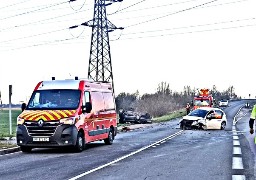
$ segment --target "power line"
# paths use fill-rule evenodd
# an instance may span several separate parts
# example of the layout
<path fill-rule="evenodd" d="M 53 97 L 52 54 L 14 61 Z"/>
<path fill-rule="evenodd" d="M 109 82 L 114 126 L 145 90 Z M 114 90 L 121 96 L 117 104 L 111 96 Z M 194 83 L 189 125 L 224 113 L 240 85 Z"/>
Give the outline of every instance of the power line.
<path fill-rule="evenodd" d="M 73 15 L 79 13 L 85 12 L 93 8 L 90 8 L 85 10 L 74 12 L 75 13 L 71 13 L 64 15 L 58 16 L 46 19 L 40 20 L 25 24 L 17 25 L 1 29 L 0 28 L 0 32 L 1 32 L 15 28 L 22 27 L 35 24 L 38 24 L 42 22 L 53 20 L 58 18 L 65 17 L 71 15 Z M 228 2 L 228 3 L 213 5 L 213 6 L 217 6 L 227 4 L 235 3 L 240 2 L 247 1 L 249 0 L 239 0 L 241 1 Z M 171 4 L 167 4 L 154 7 L 153 8 L 165 6 L 176 4 L 178 3 L 173 3 Z M 143 16 L 139 16 L 131 17 L 131 18 L 135 18 L 135 19 L 139 17 L 148 17 L 149 15 L 145 15 Z M 181 2 L 177 2 L 180 4 L 181 3 L 189 2 L 191 1 L 185 1 Z M 117 19 L 120 20 L 126 20 L 130 18 L 121 18 L 123 19 Z M 207 8 L 212 6 L 205 6 L 207 7 L 200 7 L 203 8 Z M 135 4 L 132 5 L 127 7 L 126 8 L 134 6 Z M 168 15 L 171 12 L 167 12 Z M 148 9 L 149 8 L 144 8 L 144 9 Z M 163 14 L 167 14 L 165 13 L 160 13 Z M 153 16 L 151 13 L 150 15 Z M 143 9 L 139 9 L 142 10 L 143 10 Z M 193 1 L 195 0 L 191 0 Z"/>
<path fill-rule="evenodd" d="M 71 8 L 75 11 L 81 10 L 84 6 L 86 1 L 87 0 L 84 0 L 84 1 L 80 8 L 76 9 L 73 9 L 75 8 L 71 6 L 71 3 L 72 1 L 69 2 L 70 8 Z"/>
<path fill-rule="evenodd" d="M 165 12 L 163 13 L 159 13 L 155 14 L 149 13 L 151 14 L 144 14 L 141 16 L 135 16 L 131 17 L 131 16 L 124 18 L 114 19 L 116 20 L 120 20 L 120 21 L 132 19 L 138 19 L 140 17 L 148 17 L 157 15 L 161 15 L 165 14 L 166 15 L 174 12 Z M 247 1 L 249 0 L 238 0 L 240 1 L 236 1 L 225 3 L 220 4 L 212 5 L 201 7 L 199 8 L 203 8 L 201 9 L 206 8 L 220 6 L 226 5 L 229 4 L 227 5 L 231 4 L 236 3 Z M 142 8 L 141 10 L 143 10 Z"/>
<path fill-rule="evenodd" d="M 54 43 L 58 43 L 66 41 L 70 41 L 75 39 L 77 38 L 65 38 L 67 39 L 62 39 L 51 41 L 47 41 L 42 43 L 29 45 L 30 46 L 26 46 L 15 48 L 2 51 L 2 52 L 7 51 L 19 50 L 28 48 L 41 46 L 46 45 L 52 44 Z M 0 51 L 1 53 L 1 49 Z"/>
<path fill-rule="evenodd" d="M 229 27 L 225 27 L 212 29 L 201 30 L 189 31 L 185 32 L 181 32 L 166 34 L 151 35 L 147 36 L 142 36 L 136 37 L 134 38 L 132 37 L 128 38 L 130 37 L 119 39 L 122 40 L 137 39 L 148 38 L 161 37 L 170 36 L 177 35 L 190 34 L 195 33 L 208 32 L 222 30 L 236 29 L 241 28 L 256 26 L 256 24 L 248 24 L 246 25 L 242 25 Z"/>
<path fill-rule="evenodd" d="M 251 24 L 241 25 L 226 27 L 216 28 L 200 30 L 188 31 L 184 32 L 180 32 L 164 34 L 163 33 L 154 35 L 149 35 L 145 34 L 149 32 L 145 31 L 147 32 L 130 33 L 131 35 L 137 34 L 144 33 L 142 34 L 145 36 L 129 37 L 128 37 L 120 39 L 118 40 L 131 40 L 138 39 L 149 38 L 164 37 L 169 36 L 182 35 L 195 33 L 199 33 L 216 31 L 234 29 L 243 28 L 256 26 L 256 22 L 255 24 Z M 56 40 L 52 41 L 48 41 L 37 44 L 30 45 L 17 48 L 10 49 L 4 51 L 10 51 L 23 49 L 27 48 L 40 46 L 57 43 L 56 45 L 61 42 L 69 41 L 74 40 L 84 39 L 85 36 L 78 36 L 80 37 L 75 37 L 71 38 Z M 202 25 L 197 25 L 200 26 L 205 26 L 209 25 L 225 23 L 226 22 L 219 22 L 221 23 L 217 23 Z M 173 28 L 173 29 L 190 28 L 188 27 L 178 27 L 177 28 Z M 241 20 L 237 20 L 233 21 L 227 21 L 227 23 L 230 22 L 240 21 Z M 156 31 L 148 31 L 151 32 L 158 32 Z M 250 18 L 254 20 L 256 19 L 256 18 Z M 124 34 L 129 36 L 129 32 L 128 34 Z M 84 43 L 84 41 L 80 42 L 80 43 Z M 249 19 L 243 19 L 246 20 L 251 20 Z M 193 27 L 197 27 L 195 26 L 190 26 Z M 79 42 L 75 43 L 78 44 Z M 169 30 L 168 28 L 167 30 Z M 160 29 L 159 31 L 161 31 Z M 88 37 L 87 35 L 86 37 Z M 66 44 L 68 44 L 67 42 Z"/>
<path fill-rule="evenodd" d="M 245 21 L 256 20 L 256 18 L 247 18 L 243 19 L 238 19 L 234 20 L 226 21 L 211 23 L 204 24 L 194 25 L 189 26 L 177 27 L 165 29 L 151 30 L 147 31 L 143 31 L 131 33 L 124 33 L 123 35 L 137 34 L 141 34 L 150 33 L 167 31 L 174 30 L 185 29 L 198 27 L 202 27 L 216 25 L 224 24 L 233 23 Z"/>
<path fill-rule="evenodd" d="M 147 23 L 153 21 L 160 19 L 176 14 L 187 11 L 203 6 L 204 6 L 211 3 L 218 1 L 219 0 L 214 0 L 201 4 L 188 8 L 172 13 L 162 16 L 148 20 L 138 23 L 131 25 L 127 27 L 126 28 L 135 26 Z"/>
<path fill-rule="evenodd" d="M 50 8 L 56 6 L 64 4 L 69 2 L 73 0 L 71 0 L 69 1 L 58 3 L 48 6 L 42 8 L 38 8 L 38 9 L 25 12 L 11 16 L 0 19 L 0 20 L 4 20 L 19 16 L 25 15 L 31 13 L 37 12 L 41 10 Z"/>
<path fill-rule="evenodd" d="M 118 14 L 119 13 L 123 13 L 132 12 L 146 10 L 158 8 L 160 8 L 172 5 L 180 4 L 194 1 L 198 1 L 196 0 L 189 0 L 187 1 L 178 2 L 174 3 L 170 3 L 162 5 L 159 5 L 151 7 L 144 8 L 138 9 L 127 11 L 122 12 L 124 11 L 123 10 L 127 9 L 133 6 L 134 5 L 129 6 L 118 11 L 114 13 L 108 15 Z M 137 2 L 136 5 L 138 4 Z"/>
<path fill-rule="evenodd" d="M 13 12 L 22 11 L 28 11 L 32 10 L 36 8 L 43 7 L 47 6 L 45 5 L 36 5 L 38 6 L 26 7 L 25 7 L 17 9 L 11 9 L 6 12 L 11 12 L 15 11 Z M 70 6 L 65 6 L 67 7 L 62 7 L 52 8 L 50 9 L 54 11 L 57 10 L 61 10 L 70 9 Z M 40 10 L 40 12 L 48 12 L 50 11 L 44 10 Z M 70 0 L 69 3 L 72 3 Z M 53 4 L 49 4 L 47 5 L 51 5 Z M 87 5 L 89 4 L 85 4 L 83 5 Z M 62 1 L 64 0 L 60 0 Z"/>
<path fill-rule="evenodd" d="M 65 29 L 54 30 L 56 31 L 50 31 L 43 33 L 32 35 L 24 37 L 20 37 L 20 38 L 13 39 L 2 41 L 0 43 L 5 43 L 15 41 L 29 38 L 34 37 L 35 37 L 39 36 L 53 33 L 58 32 L 69 29 L 67 28 L 63 28 Z"/>
<path fill-rule="evenodd" d="M 32 0 L 24 0 L 24 1 L 13 4 L 5 6 L 0 8 L 0 10 L 4 9 L 15 6 L 21 4 L 25 3 Z"/>
<path fill-rule="evenodd" d="M 140 12 L 144 10 L 149 10 L 159 8 L 170 6 L 179 4 L 183 4 L 189 2 L 196 1 L 198 0 L 189 0 L 191 1 L 186 1 L 174 3 L 172 3 L 161 5 L 150 7 L 137 9 L 128 11 L 123 11 L 125 12 L 121 11 L 117 12 L 116 14 L 122 13 L 128 13 L 133 12 L 140 11 Z M 239 3 L 241 2 L 248 1 L 250 0 L 239 0 L 235 1 L 229 2 L 217 4 L 216 5 L 202 6 L 199 8 L 207 8 L 216 6 L 220 6 L 230 4 Z M 111 14 L 111 15 L 115 15 L 115 14 Z M 166 13 L 171 13 L 169 12 L 168 12 Z M 162 12 L 161 14 L 163 14 Z"/>
<path fill-rule="evenodd" d="M 129 6 L 119 10 L 113 13 L 109 14 L 106 15 L 111 15 L 124 10 L 139 4 L 147 0 L 142 0 Z"/>
<path fill-rule="evenodd" d="M 39 23 L 52 20 L 68 16 L 73 15 L 79 13 L 85 12 L 84 10 L 82 11 L 80 11 L 67 14 L 54 17 L 46 19 L 40 20 L 39 20 L 25 24 L 17 25 L 9 27 L 2 29 L 0 29 L 0 32 L 8 30 L 15 28 L 22 27 L 35 24 L 39 24 Z"/>
<path fill-rule="evenodd" d="M 64 28 L 64 29 L 53 31 L 48 32 L 34 35 L 20 38 L 8 40 L 2 42 L 2 43 L 5 42 L 4 43 L 18 40 L 23 39 L 29 38 L 32 37 L 39 36 L 47 34 L 56 32 L 61 31 L 69 28 Z M 207 24 L 203 25 L 199 25 L 186 27 L 179 27 L 182 28 L 186 28 L 200 26 L 204 26 L 209 25 L 211 24 Z M 225 22 L 221 22 L 219 23 L 214 23 L 210 25 L 223 23 Z M 133 33 L 130 33 L 131 34 L 136 34 L 141 33 L 139 32 L 135 33 L 137 32 Z M 141 32 L 142 33 L 146 33 L 150 31 L 143 31 L 145 32 Z M 129 33 L 126 33 L 126 34 L 123 35 L 127 36 Z M 237 21 L 243 21 L 241 20 L 234 20 Z M 155 32 L 159 31 L 160 30 L 155 30 Z M 174 28 L 172 29 L 176 29 L 178 28 Z M 52 19 L 51 17 L 50 19 Z"/>

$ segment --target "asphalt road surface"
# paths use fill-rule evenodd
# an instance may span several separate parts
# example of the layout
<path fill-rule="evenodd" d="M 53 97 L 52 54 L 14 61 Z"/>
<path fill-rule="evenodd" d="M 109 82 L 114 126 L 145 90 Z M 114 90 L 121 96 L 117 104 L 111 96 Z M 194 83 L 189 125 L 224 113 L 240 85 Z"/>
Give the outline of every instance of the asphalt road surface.
<path fill-rule="evenodd" d="M 0 156 L 0 179 L 7 180 L 28 180 L 33 179 L 42 180 L 49 179 L 53 180 L 62 179 L 73 180 L 77 179 L 104 180 L 164 180 L 234 180 L 255 179 L 254 173 L 255 148 L 254 135 L 249 134 L 248 120 L 250 113 L 250 109 L 241 109 L 245 102 L 243 101 L 230 102 L 230 106 L 223 109 L 227 113 L 228 124 L 225 130 L 210 130 L 206 131 L 200 130 L 180 130 L 178 124 L 179 119 L 128 132 L 123 132 L 118 134 L 112 145 L 105 145 L 104 142 L 97 142 L 90 144 L 89 148 L 80 153 L 76 153 L 55 149 L 35 149 L 30 153 L 23 153 L 21 152 Z"/>

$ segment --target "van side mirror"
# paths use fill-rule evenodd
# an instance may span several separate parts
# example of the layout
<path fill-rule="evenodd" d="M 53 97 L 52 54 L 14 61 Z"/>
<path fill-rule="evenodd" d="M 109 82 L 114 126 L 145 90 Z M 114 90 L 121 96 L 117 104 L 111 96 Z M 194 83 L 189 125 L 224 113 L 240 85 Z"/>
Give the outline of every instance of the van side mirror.
<path fill-rule="evenodd" d="M 26 106 L 26 103 L 22 103 L 21 108 L 22 113 L 26 108 L 27 104 Z"/>
<path fill-rule="evenodd" d="M 91 102 L 85 102 L 87 103 L 83 106 L 82 107 L 82 112 L 85 113 L 83 112 L 87 113 L 90 113 L 92 109 L 92 105 Z"/>

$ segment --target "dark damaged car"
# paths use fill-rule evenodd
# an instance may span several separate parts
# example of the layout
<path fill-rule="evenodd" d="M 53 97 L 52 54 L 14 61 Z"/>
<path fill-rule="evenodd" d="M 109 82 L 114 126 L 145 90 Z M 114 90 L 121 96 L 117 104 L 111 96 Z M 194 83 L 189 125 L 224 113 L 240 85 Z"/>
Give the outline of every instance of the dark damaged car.
<path fill-rule="evenodd" d="M 135 123 L 139 123 L 143 124 L 148 123 L 152 123 L 152 118 L 149 113 L 142 113 L 130 110 L 124 111 L 126 110 L 121 109 L 120 111 L 119 109 L 119 123 L 128 123 L 126 122 Z"/>

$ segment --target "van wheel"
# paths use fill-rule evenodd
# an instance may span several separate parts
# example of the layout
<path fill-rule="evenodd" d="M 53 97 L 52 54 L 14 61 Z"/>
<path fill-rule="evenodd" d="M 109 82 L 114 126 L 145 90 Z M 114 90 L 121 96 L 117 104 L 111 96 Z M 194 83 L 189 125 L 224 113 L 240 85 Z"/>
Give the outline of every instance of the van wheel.
<path fill-rule="evenodd" d="M 110 145 L 113 144 L 114 136 L 113 131 L 111 128 L 108 134 L 108 138 L 104 139 L 104 141 L 106 145 Z"/>
<path fill-rule="evenodd" d="M 27 147 L 21 146 L 20 148 L 22 152 L 28 153 L 31 152 L 32 148 L 31 147 Z"/>
<path fill-rule="evenodd" d="M 80 132 L 78 132 L 76 143 L 75 147 L 74 148 L 76 152 L 80 152 L 83 151 L 85 144 L 85 142 L 83 134 Z"/>

